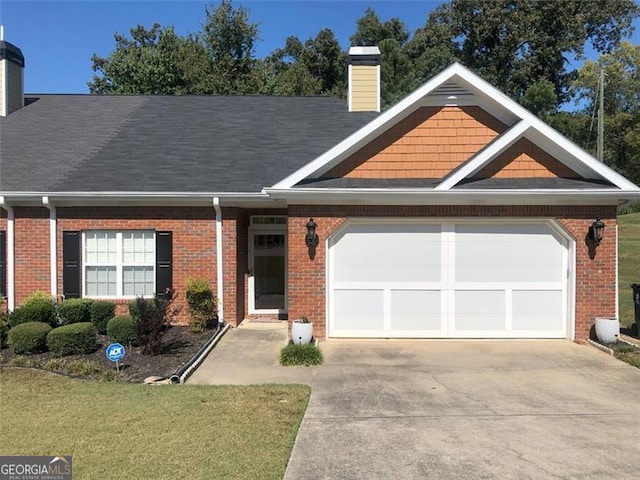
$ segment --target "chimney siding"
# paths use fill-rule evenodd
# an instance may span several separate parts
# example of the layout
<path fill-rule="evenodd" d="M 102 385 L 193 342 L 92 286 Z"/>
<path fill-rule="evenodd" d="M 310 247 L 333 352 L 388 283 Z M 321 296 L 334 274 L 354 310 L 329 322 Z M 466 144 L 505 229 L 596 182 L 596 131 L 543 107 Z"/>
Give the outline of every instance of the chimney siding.
<path fill-rule="evenodd" d="M 376 47 L 350 47 L 349 54 L 348 78 L 349 84 L 348 97 L 349 111 L 380 111 L 380 50 Z"/>

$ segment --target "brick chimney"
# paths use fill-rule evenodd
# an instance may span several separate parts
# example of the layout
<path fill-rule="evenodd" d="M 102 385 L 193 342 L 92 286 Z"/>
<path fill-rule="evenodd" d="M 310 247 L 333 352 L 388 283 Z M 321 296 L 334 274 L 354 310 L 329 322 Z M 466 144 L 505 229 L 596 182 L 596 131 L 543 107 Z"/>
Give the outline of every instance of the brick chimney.
<path fill-rule="evenodd" d="M 24 106 L 24 68 L 25 64 L 24 57 L 20 49 L 14 45 L 4 40 L 4 28 L 0 24 L 0 116 L 6 116 Z"/>
<path fill-rule="evenodd" d="M 375 46 L 354 46 L 349 49 L 348 66 L 348 101 L 349 111 L 371 111 L 380 112 L 380 62 L 381 56 L 379 48 Z"/>

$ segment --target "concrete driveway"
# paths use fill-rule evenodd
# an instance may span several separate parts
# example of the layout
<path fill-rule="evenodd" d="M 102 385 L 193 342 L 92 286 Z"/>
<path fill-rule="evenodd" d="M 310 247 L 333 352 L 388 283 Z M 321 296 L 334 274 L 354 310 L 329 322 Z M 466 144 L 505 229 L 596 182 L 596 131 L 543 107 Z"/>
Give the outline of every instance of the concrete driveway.
<path fill-rule="evenodd" d="M 280 332 L 273 327 L 271 342 L 252 342 L 254 353 L 246 353 L 248 363 L 243 361 L 242 340 L 242 328 L 229 332 L 235 335 L 225 338 L 190 381 L 196 383 L 261 383 L 254 370 L 268 382 L 302 382 L 312 384 L 312 395 L 287 468 L 285 479 L 604 479 L 638 478 L 640 467 L 640 371 L 592 348 L 565 341 L 328 341 L 321 345 L 326 358 L 323 367 L 286 369 L 278 366 L 273 354 L 282 345 Z M 271 348 L 270 357 L 254 352 L 262 347 Z M 224 373 L 226 364 L 236 369 L 231 376 Z M 212 372 L 214 362 L 219 373 Z"/>

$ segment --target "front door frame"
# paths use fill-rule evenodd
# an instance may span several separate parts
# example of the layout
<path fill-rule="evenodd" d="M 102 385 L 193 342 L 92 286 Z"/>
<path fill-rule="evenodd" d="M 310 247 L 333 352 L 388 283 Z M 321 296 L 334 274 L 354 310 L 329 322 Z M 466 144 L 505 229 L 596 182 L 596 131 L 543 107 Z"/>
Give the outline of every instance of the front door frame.
<path fill-rule="evenodd" d="M 249 265 L 248 286 L 248 302 L 249 314 L 286 314 L 288 309 L 288 247 L 286 215 L 253 215 L 250 220 L 248 240 Z M 284 271 L 284 309 L 257 309 L 255 305 L 255 290 L 254 267 L 254 237 L 257 235 L 266 235 L 283 235 L 284 239 L 284 258 L 285 262 Z M 285 219 L 285 223 L 254 223 L 254 218 L 258 218 L 265 219 L 269 218 L 276 219 Z"/>

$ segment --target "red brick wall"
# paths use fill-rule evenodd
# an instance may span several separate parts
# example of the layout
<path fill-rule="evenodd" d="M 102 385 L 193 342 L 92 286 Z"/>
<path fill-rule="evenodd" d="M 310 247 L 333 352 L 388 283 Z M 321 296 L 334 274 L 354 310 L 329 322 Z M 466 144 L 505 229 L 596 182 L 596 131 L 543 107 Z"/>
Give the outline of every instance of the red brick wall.
<path fill-rule="evenodd" d="M 15 281 L 16 307 L 22 304 L 25 298 L 35 291 L 50 292 L 50 265 L 49 242 L 49 210 L 43 207 L 14 207 L 15 223 Z"/>
<path fill-rule="evenodd" d="M 215 293 L 216 278 L 215 213 L 213 207 L 72 207 L 57 207 L 58 292 L 62 295 L 62 232 L 66 230 L 106 229 L 111 230 L 129 230 L 146 229 L 173 232 L 173 286 L 179 292 L 175 305 L 183 307 L 176 321 L 182 323 L 188 322 L 188 313 L 185 300 L 185 288 L 187 279 L 196 277 L 208 279 Z M 129 300 L 117 300 L 119 314 L 126 313 Z M 48 232 L 45 233 L 44 241 L 48 249 Z M 48 270 L 48 256 L 45 264 Z"/>
<path fill-rule="evenodd" d="M 611 206 L 412 206 L 314 206 L 294 205 L 289 207 L 288 236 L 289 245 L 288 256 L 289 280 L 289 321 L 306 314 L 314 323 L 314 336 L 324 339 L 326 332 L 325 281 L 326 252 L 325 241 L 348 217 L 487 217 L 530 217 L 555 218 L 576 241 L 576 282 L 575 339 L 579 342 L 588 338 L 596 316 L 614 316 L 616 307 L 615 262 L 616 230 L 615 207 Z M 602 244 L 597 248 L 595 257 L 591 260 L 588 248 L 584 241 L 589 225 L 598 217 L 602 218 L 607 226 Z M 311 215 L 318 224 L 319 243 L 314 257 L 310 258 L 308 249 L 304 242 L 305 226 Z"/>

